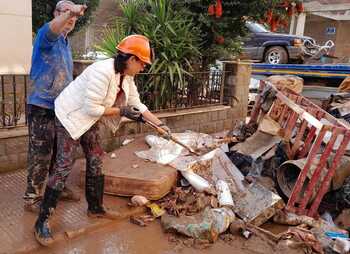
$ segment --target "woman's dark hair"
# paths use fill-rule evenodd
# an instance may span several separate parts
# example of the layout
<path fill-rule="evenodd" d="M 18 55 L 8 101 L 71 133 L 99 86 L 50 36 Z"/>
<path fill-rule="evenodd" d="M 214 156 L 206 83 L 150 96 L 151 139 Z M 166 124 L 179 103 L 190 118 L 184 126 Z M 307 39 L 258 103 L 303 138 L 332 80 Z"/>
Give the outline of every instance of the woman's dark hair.
<path fill-rule="evenodd" d="M 126 68 L 126 63 L 128 59 L 132 56 L 136 57 L 138 59 L 135 55 L 129 54 L 124 53 L 120 51 L 118 51 L 114 57 L 114 68 L 116 73 L 123 73 Z"/>

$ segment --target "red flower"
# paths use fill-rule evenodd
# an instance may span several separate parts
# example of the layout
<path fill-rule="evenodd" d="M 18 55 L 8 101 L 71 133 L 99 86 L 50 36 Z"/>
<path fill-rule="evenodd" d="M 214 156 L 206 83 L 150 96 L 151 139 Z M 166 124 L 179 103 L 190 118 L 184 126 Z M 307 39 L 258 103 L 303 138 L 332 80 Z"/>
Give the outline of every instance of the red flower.
<path fill-rule="evenodd" d="M 268 10 L 266 14 L 266 23 L 270 24 L 272 20 L 272 10 Z"/>
<path fill-rule="evenodd" d="M 217 0 L 217 2 L 215 8 L 216 18 L 218 18 L 222 16 L 222 11 L 223 13 L 221 0 Z"/>
<path fill-rule="evenodd" d="M 297 3 L 296 4 L 296 8 L 299 14 L 300 13 L 304 12 L 304 7 L 303 3 L 299 2 Z"/>
<path fill-rule="evenodd" d="M 224 44 L 225 40 L 223 36 L 220 35 L 215 38 L 216 43 L 221 45 Z"/>
<path fill-rule="evenodd" d="M 208 11 L 208 15 L 211 16 L 215 14 L 215 7 L 212 3 L 210 6 L 209 4 Z"/>

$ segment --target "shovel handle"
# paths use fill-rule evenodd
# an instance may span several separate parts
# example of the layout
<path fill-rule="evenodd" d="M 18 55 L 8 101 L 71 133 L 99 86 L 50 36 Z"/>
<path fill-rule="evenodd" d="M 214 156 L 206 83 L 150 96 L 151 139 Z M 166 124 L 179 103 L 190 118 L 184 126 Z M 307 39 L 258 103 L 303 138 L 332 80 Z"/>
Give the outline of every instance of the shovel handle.
<path fill-rule="evenodd" d="M 143 118 L 144 119 L 142 119 L 144 123 L 155 129 L 158 133 L 162 135 L 167 134 L 167 132 L 163 129 L 155 124 Z M 196 155 L 198 156 L 200 155 L 196 152 L 190 147 L 189 147 L 178 140 L 174 137 L 175 136 L 170 135 L 170 139 L 174 142 L 178 144 L 186 149 L 191 153 Z"/>

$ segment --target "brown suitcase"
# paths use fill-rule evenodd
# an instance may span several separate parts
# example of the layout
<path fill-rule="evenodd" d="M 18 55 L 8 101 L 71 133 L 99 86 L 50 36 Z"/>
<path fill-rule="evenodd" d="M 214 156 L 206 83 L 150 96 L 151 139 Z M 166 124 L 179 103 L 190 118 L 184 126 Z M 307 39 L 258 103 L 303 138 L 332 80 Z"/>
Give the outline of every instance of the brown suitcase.
<path fill-rule="evenodd" d="M 111 158 L 111 153 L 105 156 L 103 165 L 105 177 L 105 185 L 104 192 L 110 194 L 124 196 L 142 195 L 151 200 L 158 200 L 167 194 L 176 183 L 177 177 L 177 171 L 171 167 L 146 161 L 137 157 L 133 152 L 149 149 L 149 148 L 145 143 L 143 138 L 133 141 L 133 142 L 114 151 L 116 158 Z M 78 159 L 73 167 L 81 169 L 81 183 L 84 187 L 85 177 L 85 159 Z"/>

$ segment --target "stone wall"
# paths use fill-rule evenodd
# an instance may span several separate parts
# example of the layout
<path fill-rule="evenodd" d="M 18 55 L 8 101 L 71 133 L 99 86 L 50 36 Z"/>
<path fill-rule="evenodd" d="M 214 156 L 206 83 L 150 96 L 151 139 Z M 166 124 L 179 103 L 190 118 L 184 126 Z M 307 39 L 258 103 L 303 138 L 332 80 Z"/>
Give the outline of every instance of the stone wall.
<path fill-rule="evenodd" d="M 182 132 L 189 129 L 194 131 L 206 133 L 213 133 L 231 129 L 237 120 L 243 120 L 243 116 L 239 118 L 240 112 L 228 106 L 215 106 L 211 107 L 201 108 L 186 110 L 180 110 L 176 112 L 166 113 L 158 113 L 157 115 L 171 128 L 173 132 Z M 12 130 L 4 131 L 5 130 L 0 131 L 0 172 L 3 172 L 26 167 L 27 152 L 28 150 L 28 133 L 27 128 L 23 127 Z M 140 123 L 139 123 L 129 121 L 122 124 L 122 125 L 114 137 L 105 127 L 101 126 L 100 134 L 101 134 L 103 148 L 108 152 L 118 148 L 123 141 L 127 138 L 133 138 L 142 136 L 155 132 L 149 127 Z M 78 155 L 82 155 L 81 150 Z"/>

